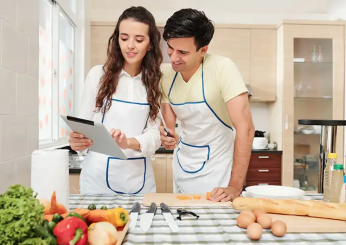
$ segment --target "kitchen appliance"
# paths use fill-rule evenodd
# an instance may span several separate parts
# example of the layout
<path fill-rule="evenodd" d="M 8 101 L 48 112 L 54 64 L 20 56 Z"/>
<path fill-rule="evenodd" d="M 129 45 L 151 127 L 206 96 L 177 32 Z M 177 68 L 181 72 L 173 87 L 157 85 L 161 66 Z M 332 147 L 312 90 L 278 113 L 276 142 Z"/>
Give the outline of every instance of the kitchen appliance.
<path fill-rule="evenodd" d="M 203 193 L 188 193 L 190 194 L 184 193 L 148 193 L 144 195 L 144 196 L 142 204 L 144 206 L 148 206 L 153 202 L 157 204 L 158 205 L 160 205 L 160 203 L 165 203 L 167 206 L 172 207 L 193 207 L 200 206 L 198 207 L 219 206 L 232 206 L 232 202 L 215 202 L 206 199 L 206 193 L 202 194 Z M 184 198 L 185 200 L 178 199 L 179 196 L 190 197 L 188 198 Z"/>
<path fill-rule="evenodd" d="M 152 202 L 149 207 L 149 210 L 145 213 L 141 215 L 140 222 L 140 226 L 142 230 L 146 232 L 150 227 L 155 214 L 156 214 L 157 207 L 156 203 Z"/>
<path fill-rule="evenodd" d="M 255 133 L 252 146 L 253 149 L 267 149 L 268 144 L 268 140 L 265 136 L 265 131 L 262 131 L 256 130 Z"/>
<path fill-rule="evenodd" d="M 176 223 L 169 208 L 166 204 L 162 203 L 160 205 L 162 212 L 163 215 L 168 225 L 171 229 L 173 232 L 177 232 L 179 229 L 179 228 Z"/>
<path fill-rule="evenodd" d="M 130 228 L 135 228 L 137 221 L 137 219 L 140 213 L 141 207 L 139 203 L 137 202 L 136 202 L 130 212 L 130 218 L 132 221 L 130 225 Z"/>

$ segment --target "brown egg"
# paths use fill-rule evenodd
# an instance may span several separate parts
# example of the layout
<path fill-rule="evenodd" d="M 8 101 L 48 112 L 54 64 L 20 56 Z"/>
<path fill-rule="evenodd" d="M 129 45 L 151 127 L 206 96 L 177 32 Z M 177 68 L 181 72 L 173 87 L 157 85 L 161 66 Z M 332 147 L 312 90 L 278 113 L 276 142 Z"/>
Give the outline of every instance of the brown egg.
<path fill-rule="evenodd" d="M 261 214 L 266 213 L 263 209 L 256 209 L 254 210 L 253 211 L 253 212 L 255 215 L 257 219 Z"/>
<path fill-rule="evenodd" d="M 272 225 L 272 219 L 268 214 L 264 213 L 260 214 L 257 218 L 257 223 L 261 225 L 263 229 L 270 229 Z"/>
<path fill-rule="evenodd" d="M 255 222 L 255 221 L 252 217 L 245 213 L 244 214 L 240 214 L 237 218 L 237 223 L 238 227 L 246 229 L 249 225 Z"/>
<path fill-rule="evenodd" d="M 271 229 L 274 236 L 281 237 L 282 237 L 286 234 L 287 230 L 287 226 L 286 225 L 283 221 L 277 220 L 273 222 L 272 225 Z"/>
<path fill-rule="evenodd" d="M 249 225 L 247 229 L 247 234 L 250 239 L 255 240 L 259 240 L 261 238 L 263 231 L 261 225 L 260 225 L 257 223 L 253 223 Z"/>
<path fill-rule="evenodd" d="M 248 210 L 245 210 L 240 213 L 241 214 L 245 214 L 249 216 L 253 219 L 254 223 L 256 221 L 256 217 L 254 213 L 252 211 Z"/>

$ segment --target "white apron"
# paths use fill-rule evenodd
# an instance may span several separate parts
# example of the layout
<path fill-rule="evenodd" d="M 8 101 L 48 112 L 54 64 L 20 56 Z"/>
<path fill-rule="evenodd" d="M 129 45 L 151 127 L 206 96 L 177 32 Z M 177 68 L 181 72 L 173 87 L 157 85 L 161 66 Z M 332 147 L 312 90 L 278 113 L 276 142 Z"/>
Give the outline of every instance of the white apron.
<path fill-rule="evenodd" d="M 175 193 L 202 193 L 211 191 L 215 187 L 227 187 L 229 183 L 232 169 L 233 161 L 234 137 L 233 129 L 224 123 L 211 108 L 206 100 L 204 88 L 203 65 L 202 61 L 202 68 L 201 91 L 203 94 L 203 101 L 197 102 L 188 102 L 181 104 L 177 104 L 170 102 L 172 108 L 181 123 L 181 129 L 180 140 L 174 152 L 173 161 L 173 165 L 174 181 L 173 185 Z M 178 73 L 176 73 L 169 91 L 168 97 L 169 99 Z"/>
<path fill-rule="evenodd" d="M 81 173 L 80 182 L 80 191 L 82 195 L 99 194 L 111 195 L 116 193 L 119 194 L 142 194 L 150 192 L 156 192 L 156 186 L 150 157 L 140 157 L 137 151 L 131 149 L 127 149 L 123 151 L 128 158 L 128 160 L 121 160 L 116 158 L 90 151 L 87 156 Z M 139 103 L 120 100 L 113 97 L 112 101 L 112 105 L 107 113 L 102 115 L 102 122 L 108 130 L 115 129 L 119 129 L 129 138 L 142 134 L 147 122 L 150 108 L 149 103 Z"/>

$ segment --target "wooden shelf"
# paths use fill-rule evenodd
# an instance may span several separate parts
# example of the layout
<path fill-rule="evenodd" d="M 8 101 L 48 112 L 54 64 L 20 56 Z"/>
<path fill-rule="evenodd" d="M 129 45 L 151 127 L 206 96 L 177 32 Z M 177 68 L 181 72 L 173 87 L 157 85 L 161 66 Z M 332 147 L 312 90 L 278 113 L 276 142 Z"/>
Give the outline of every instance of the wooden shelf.
<path fill-rule="evenodd" d="M 296 132 L 293 133 L 296 135 L 320 135 L 320 133 L 315 133 L 307 134 Z"/>

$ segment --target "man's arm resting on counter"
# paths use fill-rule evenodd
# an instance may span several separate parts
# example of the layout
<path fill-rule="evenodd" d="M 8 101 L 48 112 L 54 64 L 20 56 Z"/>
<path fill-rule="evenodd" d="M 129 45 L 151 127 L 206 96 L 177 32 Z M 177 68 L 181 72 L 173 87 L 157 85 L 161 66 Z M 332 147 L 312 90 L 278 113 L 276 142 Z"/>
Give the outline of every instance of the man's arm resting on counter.
<path fill-rule="evenodd" d="M 234 146 L 233 164 L 231 177 L 229 185 L 235 188 L 241 192 L 247 174 L 249 162 L 250 161 L 252 146 L 254 135 L 254 128 L 247 93 L 244 93 L 226 102 L 226 104 L 230 120 L 236 130 L 236 134 Z"/>

